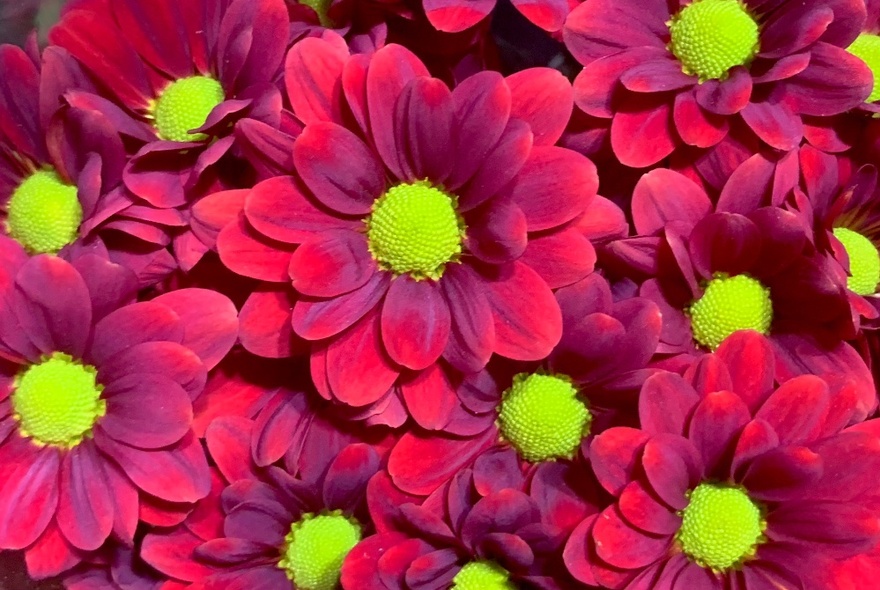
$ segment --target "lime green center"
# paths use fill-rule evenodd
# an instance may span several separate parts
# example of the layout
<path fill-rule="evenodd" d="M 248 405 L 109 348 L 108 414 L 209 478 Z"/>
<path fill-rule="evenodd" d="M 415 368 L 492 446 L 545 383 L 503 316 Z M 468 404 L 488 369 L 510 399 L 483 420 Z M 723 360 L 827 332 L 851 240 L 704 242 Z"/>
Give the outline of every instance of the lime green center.
<path fill-rule="evenodd" d="M 301 4 L 311 7 L 316 13 L 322 26 L 329 28 L 332 28 L 334 25 L 333 21 L 329 18 L 328 13 L 332 0 L 300 0 Z"/>
<path fill-rule="evenodd" d="M 153 112 L 155 127 L 161 139 L 179 142 L 198 141 L 205 140 L 207 136 L 201 133 L 191 134 L 190 131 L 202 126 L 213 109 L 224 101 L 225 93 L 220 83 L 211 77 L 203 76 L 192 76 L 192 77 L 180 79 L 170 84 L 157 99 Z"/>
<path fill-rule="evenodd" d="M 869 239 L 858 233 L 842 227 L 833 229 L 833 234 L 843 245 L 848 255 L 850 266 L 850 275 L 847 281 L 847 285 L 850 290 L 860 295 L 871 295 L 875 293 L 877 286 L 880 281 L 880 254 L 875 246 Z"/>
<path fill-rule="evenodd" d="M 509 573 L 494 562 L 484 561 L 474 561 L 465 565 L 453 579 L 453 585 L 451 590 L 516 590 L 516 586 L 509 580 Z"/>
<path fill-rule="evenodd" d="M 520 454 L 523 458 L 531 462 L 538 462 L 560 458 L 571 458 L 590 428 L 592 417 L 586 405 L 578 396 L 578 392 L 567 377 L 559 375 L 532 374 L 520 373 L 514 377 L 512 386 L 503 393 L 498 418 L 501 434 Z"/>
<path fill-rule="evenodd" d="M 7 214 L 6 227 L 8 234 L 32 254 L 56 253 L 76 239 L 83 214 L 76 187 L 65 183 L 54 170 L 44 169 L 35 172 L 26 178 L 13 192 L 7 204 Z"/>
<path fill-rule="evenodd" d="M 427 278 L 440 279 L 446 264 L 457 260 L 461 253 L 464 236 L 464 224 L 456 209 L 456 198 L 424 181 L 410 184 L 401 184 L 391 188 L 373 204 L 371 214 L 366 220 L 369 248 L 372 255 L 382 268 L 397 274 L 408 274 L 418 280 Z"/>
<path fill-rule="evenodd" d="M 749 63 L 759 50 L 759 27 L 740 0 L 696 0 L 682 9 L 667 24 L 671 34 L 670 50 L 681 63 L 686 74 L 699 76 L 700 81 L 725 78 L 731 68 Z"/>
<path fill-rule="evenodd" d="M 760 509 L 741 488 L 704 483 L 689 492 L 689 505 L 681 512 L 682 524 L 676 536 L 683 552 L 701 566 L 718 571 L 724 571 L 754 555 L 757 547 L 764 540 L 763 535 L 766 525 Z"/>
<path fill-rule="evenodd" d="M 299 590 L 334 590 L 338 586 L 342 564 L 346 556 L 361 539 L 362 531 L 356 520 L 346 517 L 339 510 L 318 515 L 306 514 L 291 527 L 291 531 L 285 538 L 285 551 L 277 566 L 285 570 L 287 576 Z"/>
<path fill-rule="evenodd" d="M 754 330 L 766 335 L 769 330 L 772 319 L 772 305 L 769 289 L 765 287 L 757 280 L 746 275 L 727 276 L 719 273 L 706 285 L 703 296 L 690 306 L 688 312 L 691 318 L 694 339 L 700 344 L 712 350 L 716 349 L 729 335 L 740 330 Z"/>
<path fill-rule="evenodd" d="M 872 72 L 874 79 L 874 85 L 871 93 L 865 102 L 874 102 L 880 99 L 880 84 L 878 84 L 878 75 L 880 75 L 880 36 L 872 34 L 862 33 L 847 49 L 848 52 L 863 60 Z"/>
<path fill-rule="evenodd" d="M 106 413 L 106 402 L 100 398 L 103 387 L 96 383 L 96 371 L 94 367 L 76 362 L 68 355 L 56 352 L 38 364 L 30 366 L 16 378 L 11 398 L 15 418 L 18 422 L 20 433 L 39 444 L 68 448 L 76 446 L 89 434 L 97 420 Z"/>

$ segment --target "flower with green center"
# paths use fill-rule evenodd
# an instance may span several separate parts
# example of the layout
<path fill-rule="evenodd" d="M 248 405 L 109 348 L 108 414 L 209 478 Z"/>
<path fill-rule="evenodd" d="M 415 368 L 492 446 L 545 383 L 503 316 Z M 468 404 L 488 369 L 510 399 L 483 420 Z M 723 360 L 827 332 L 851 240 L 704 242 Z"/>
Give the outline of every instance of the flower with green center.
<path fill-rule="evenodd" d="M 766 335 L 769 331 L 773 315 L 770 291 L 755 279 L 747 275 L 737 275 L 732 277 L 719 273 L 705 287 L 703 296 L 691 305 L 687 311 L 690 316 L 695 341 L 711 350 L 715 350 L 729 335 L 740 330 L 754 330 Z"/>
<path fill-rule="evenodd" d="M 880 84 L 878 84 L 878 75 L 880 75 L 880 36 L 874 34 L 862 33 L 847 49 L 848 52 L 864 61 L 873 74 L 874 80 L 874 85 L 871 93 L 865 102 L 875 102 L 880 99 Z"/>
<path fill-rule="evenodd" d="M 190 131 L 202 126 L 213 109 L 224 101 L 225 93 L 220 83 L 213 78 L 206 76 L 194 76 L 174 81 L 164 89 L 153 106 L 154 125 L 161 139 L 180 142 L 202 141 L 208 137 L 202 133 L 191 134 Z"/>
<path fill-rule="evenodd" d="M 866 237 L 854 231 L 841 227 L 833 228 L 833 234 L 843 245 L 849 258 L 850 270 L 850 275 L 847 280 L 847 285 L 850 290 L 859 295 L 873 295 L 876 291 L 877 286 L 880 281 L 880 254 L 874 244 Z"/>
<path fill-rule="evenodd" d="M 284 554 L 278 564 L 298 590 L 334 590 L 338 586 L 342 564 L 345 558 L 354 546 L 361 540 L 362 530 L 358 522 L 345 516 L 339 510 L 316 515 L 308 513 L 292 525 L 290 533 L 286 536 Z"/>
<path fill-rule="evenodd" d="M 331 3 L 332 5 L 332 0 L 300 0 L 301 4 L 308 6 L 315 11 L 319 19 L 321 25 L 327 28 L 333 28 L 336 24 L 329 18 L 328 14 Z"/>
<path fill-rule="evenodd" d="M 510 581 L 508 572 L 497 564 L 489 561 L 474 561 L 465 565 L 456 575 L 453 579 L 453 585 L 451 590 L 516 590 L 516 586 Z"/>
<path fill-rule="evenodd" d="M 696 0 L 682 9 L 667 23 L 671 37 L 669 49 L 681 63 L 683 72 L 698 76 L 701 82 L 712 79 L 724 79 L 731 68 L 749 63 L 759 51 L 759 26 L 740 0 Z"/>
<path fill-rule="evenodd" d="M 585 402 L 580 399 L 570 379 L 562 375 L 553 375 L 520 373 L 514 377 L 511 387 L 504 392 L 498 415 L 499 428 L 503 439 L 509 442 L 523 458 L 531 462 L 538 462 L 560 458 L 572 458 L 583 437 L 589 433 L 592 417 Z"/>
<path fill-rule="evenodd" d="M 703 482 L 689 493 L 689 505 L 680 513 L 682 524 L 676 536 L 683 552 L 701 566 L 720 572 L 725 571 L 754 555 L 758 545 L 765 541 L 763 534 L 766 526 L 761 509 L 741 488 Z"/>
<path fill-rule="evenodd" d="M 456 261 L 461 254 L 465 231 L 463 221 L 456 209 L 457 199 L 426 181 L 414 183 L 402 183 L 391 188 L 373 204 L 370 216 L 365 220 L 370 252 L 381 268 L 399 275 L 406 274 L 417 280 L 428 278 L 436 280 L 442 277 L 446 264 Z"/>
<path fill-rule="evenodd" d="M 49 445 L 65 448 L 71 448 L 79 444 L 91 431 L 96 422 L 106 413 L 106 402 L 100 398 L 103 387 L 96 382 L 97 369 L 73 360 L 69 355 L 56 352 L 38 364 L 29 367 L 16 377 L 11 398 L 15 418 L 18 422 L 20 433 L 40 445 Z"/>
<path fill-rule="evenodd" d="M 65 246 L 75 241 L 84 214 L 78 196 L 77 188 L 64 182 L 53 169 L 43 169 L 35 172 L 26 178 L 13 192 L 7 204 L 6 227 L 8 234 L 32 254 L 56 253 Z"/>

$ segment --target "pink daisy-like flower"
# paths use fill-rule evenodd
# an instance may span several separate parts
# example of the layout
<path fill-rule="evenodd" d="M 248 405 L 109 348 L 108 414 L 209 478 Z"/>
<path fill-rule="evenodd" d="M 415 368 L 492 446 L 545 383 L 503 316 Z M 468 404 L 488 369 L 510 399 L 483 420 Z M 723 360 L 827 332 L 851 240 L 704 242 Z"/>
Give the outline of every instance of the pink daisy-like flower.
<path fill-rule="evenodd" d="M 452 480 L 424 499 L 402 495 L 383 472 L 375 476 L 368 487 L 368 501 L 378 533 L 365 539 L 352 550 L 343 566 L 342 583 L 347 590 L 431 588 L 455 588 L 459 590 L 569 587 L 575 582 L 567 577 L 558 559 L 562 542 L 575 525 L 598 510 L 595 501 L 598 486 L 588 478 L 580 477 L 562 464 L 548 463 L 524 473 L 516 453 L 509 449 L 493 449 L 477 458 L 473 465 L 458 472 Z"/>
<path fill-rule="evenodd" d="M 294 332 L 312 341 L 312 375 L 317 384 L 324 383 L 335 398 L 361 408 L 384 397 L 403 372 L 427 370 L 441 358 L 458 370 L 479 371 L 493 353 L 516 359 L 542 359 L 561 338 L 561 316 L 551 289 L 573 283 L 591 272 L 595 256 L 589 239 L 617 220 L 620 210 L 596 195 L 597 174 L 590 160 L 552 144 L 560 135 L 571 109 L 569 85 L 558 73 L 540 69 L 525 71 L 506 79 L 489 72 L 474 75 L 452 91 L 428 73 L 415 57 L 400 46 L 387 46 L 369 58 L 348 56 L 339 46 L 323 40 L 306 39 L 292 48 L 287 61 L 288 94 L 297 116 L 307 124 L 292 150 L 297 176 L 283 176 L 259 183 L 245 198 L 244 218 L 223 228 L 216 243 L 222 260 L 234 271 L 280 284 L 290 279 L 299 296 L 290 315 Z M 270 302 L 280 317 L 283 297 Z M 355 114 L 351 120 L 341 114 L 346 108 Z"/>
<path fill-rule="evenodd" d="M 209 481 L 204 453 L 191 430 L 192 399 L 202 391 L 208 369 L 218 362 L 234 343 L 237 326 L 234 307 L 223 296 L 195 289 L 177 291 L 149 302 L 131 303 L 136 283 L 130 272 L 95 256 L 83 256 L 70 263 L 46 254 L 27 259 L 21 250 L 4 250 L 4 264 L 0 273 L 0 417 L 0 548 L 24 550 L 32 577 L 46 577 L 70 568 L 112 536 L 130 545 L 139 519 L 151 521 L 169 504 L 192 503 L 207 494 Z"/>
<path fill-rule="evenodd" d="M 574 458 L 581 446 L 588 446 L 591 437 L 613 425 L 635 424 L 633 409 L 640 385 L 652 371 L 645 369 L 657 348 L 662 323 L 659 310 L 653 302 L 637 297 L 615 302 L 608 284 L 600 275 L 594 274 L 555 293 L 563 314 L 563 337 L 548 358 L 540 363 L 495 363 L 483 372 L 465 380 L 457 390 L 463 408 L 452 413 L 450 423 L 437 434 L 415 431 L 404 434 L 390 453 L 388 471 L 396 486 L 408 493 L 426 496 L 490 446 L 498 444 L 514 449 L 525 465 Z"/>
<path fill-rule="evenodd" d="M 874 547 L 880 537 L 875 474 L 880 458 L 880 443 L 876 437 L 853 429 L 840 432 L 859 413 L 853 391 L 834 389 L 817 376 L 801 376 L 776 387 L 771 346 L 760 335 L 751 332 L 734 335 L 713 355 L 705 355 L 690 366 L 683 377 L 670 373 L 655 374 L 645 382 L 639 404 L 641 429 L 613 428 L 595 438 L 590 451 L 591 462 L 602 487 L 616 498 L 614 504 L 597 516 L 586 519 L 573 533 L 565 550 L 568 569 L 582 582 L 612 588 L 668 588 L 672 590 L 757 589 L 780 587 L 808 587 L 816 572 L 826 568 L 831 560 L 853 556 Z"/>
<path fill-rule="evenodd" d="M 288 13 L 283 0 L 198 0 L 191 2 L 128 0 L 80 0 L 67 4 L 59 24 L 50 31 L 50 42 L 69 51 L 97 81 L 100 89 L 91 92 L 79 91 L 66 93 L 64 99 L 73 109 L 102 114 L 137 152 L 127 161 L 123 175 L 124 185 L 158 216 L 178 214 L 210 184 L 220 172 L 229 168 L 227 156 L 234 144 L 233 124 L 242 119 L 256 119 L 277 127 L 280 123 L 281 97 L 276 84 L 289 37 Z"/>
<path fill-rule="evenodd" d="M 858 36 L 865 21 L 865 6 L 861 0 L 817 0 L 806 5 L 799 0 L 704 0 L 667 2 L 663 0 L 592 0 L 577 7 L 568 18 L 564 32 L 565 43 L 584 68 L 575 82 L 575 99 L 579 107 L 592 116 L 612 120 L 610 134 L 612 148 L 622 163 L 638 168 L 655 164 L 683 145 L 710 148 L 726 137 L 732 120 L 742 121 L 761 141 L 776 149 L 788 151 L 798 146 L 804 132 L 803 116 L 832 116 L 860 105 L 871 92 L 871 72 L 862 60 L 844 50 Z"/>

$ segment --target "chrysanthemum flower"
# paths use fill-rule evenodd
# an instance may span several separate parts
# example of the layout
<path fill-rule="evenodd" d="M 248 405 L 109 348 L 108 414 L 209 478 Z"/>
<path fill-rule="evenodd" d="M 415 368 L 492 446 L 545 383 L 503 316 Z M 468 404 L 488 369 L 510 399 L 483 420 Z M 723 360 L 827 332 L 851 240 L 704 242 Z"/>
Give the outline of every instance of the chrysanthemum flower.
<path fill-rule="evenodd" d="M 430 493 L 489 446 L 497 444 L 514 449 L 524 463 L 536 464 L 575 457 L 582 445 L 588 445 L 591 436 L 611 426 L 634 423 L 633 410 L 638 389 L 649 373 L 645 368 L 655 352 L 660 337 L 661 317 L 657 305 L 638 296 L 614 303 L 608 283 L 597 273 L 555 293 L 563 313 L 563 339 L 544 362 L 490 365 L 489 370 L 465 381 L 459 389 L 463 409 L 441 433 L 408 432 L 403 435 L 390 454 L 388 471 L 395 484 L 405 492 L 421 495 Z"/>
<path fill-rule="evenodd" d="M 662 372 L 646 380 L 639 402 L 641 429 L 615 428 L 602 433 L 592 442 L 590 457 L 599 482 L 617 501 L 596 517 L 585 520 L 571 535 L 566 552 L 567 567 L 581 582 L 613 588 L 668 587 L 672 590 L 708 590 L 734 587 L 746 589 L 806 586 L 830 560 L 852 556 L 872 548 L 880 538 L 880 521 L 876 506 L 875 471 L 880 463 L 880 440 L 863 432 L 841 431 L 858 413 L 849 392 L 831 388 L 817 376 L 803 376 L 775 387 L 771 346 L 759 335 L 753 332 L 733 336 L 713 355 L 705 355 L 690 367 L 684 377 Z"/>
<path fill-rule="evenodd" d="M 360 408 L 383 398 L 404 370 L 422 371 L 443 359 L 458 370 L 479 371 L 493 353 L 516 359 L 543 359 L 561 337 L 561 316 L 551 289 L 575 282 L 592 271 L 594 257 L 589 232 L 598 232 L 616 207 L 596 196 L 597 172 L 589 159 L 551 144 L 560 136 L 571 109 L 569 85 L 558 73 L 539 69 L 520 72 L 507 80 L 489 71 L 470 77 L 453 91 L 429 74 L 412 54 L 398 46 L 386 46 L 370 58 L 350 57 L 340 48 L 324 40 L 306 39 L 292 48 L 287 61 L 287 88 L 296 115 L 307 124 L 292 153 L 297 176 L 278 177 L 258 184 L 245 198 L 245 219 L 227 226 L 217 238 L 221 259 L 237 272 L 280 283 L 289 279 L 300 294 L 292 309 L 292 329 L 302 337 L 313 341 L 312 370 L 314 381 L 327 383 L 333 397 Z M 353 121 L 341 116 L 344 108 L 356 113 Z M 246 259 L 254 252 L 263 253 L 259 261 Z"/>
<path fill-rule="evenodd" d="M 423 0 L 422 6 L 431 24 L 439 30 L 446 32 L 459 32 L 474 26 L 487 17 L 495 8 L 496 0 L 481 0 L 474 2 L 463 0 Z M 567 16 L 572 9 L 578 2 L 574 0 L 512 0 L 513 6 L 532 23 L 548 32 L 556 32 L 561 30 Z"/>
<path fill-rule="evenodd" d="M 4 265 L 0 273 L 0 440 L 0 548 L 25 550 L 31 576 L 47 577 L 74 566 L 85 552 L 99 548 L 111 535 L 130 545 L 138 520 L 152 521 L 165 510 L 165 504 L 193 503 L 208 493 L 208 467 L 201 447 L 191 430 L 192 402 L 204 386 L 207 368 L 213 367 L 232 346 L 238 326 L 233 305 L 221 295 L 196 289 L 183 290 L 141 303 L 131 303 L 135 278 L 125 269 L 93 256 L 79 258 L 72 264 L 46 254 L 27 259 L 20 251 L 4 252 Z"/>
<path fill-rule="evenodd" d="M 683 145 L 707 148 L 715 145 L 727 135 L 731 121 L 743 121 L 754 134 L 772 148 L 789 151 L 798 145 L 804 133 L 803 116 L 832 116 L 860 105 L 871 92 L 871 72 L 862 60 L 845 51 L 865 25 L 865 5 L 859 0 L 819 0 L 806 5 L 799 0 L 703 0 L 666 2 L 661 0 L 591 0 L 576 8 L 567 19 L 564 36 L 567 47 L 584 67 L 575 83 L 575 102 L 589 115 L 611 120 L 611 143 L 616 156 L 627 166 L 643 167 L 655 164 Z"/>
<path fill-rule="evenodd" d="M 189 584 L 167 578 L 146 564 L 139 556 L 140 546 L 130 547 L 120 544 L 103 548 L 99 554 L 99 562 L 83 564 L 73 572 L 62 577 L 64 590 L 185 590 Z"/>
<path fill-rule="evenodd" d="M 67 93 L 65 100 L 75 109 L 102 114 L 138 151 L 127 161 L 123 175 L 125 187 L 161 216 L 183 210 L 217 174 L 205 172 L 216 169 L 236 141 L 231 129 L 236 122 L 249 117 L 278 127 L 282 100 L 276 84 L 289 36 L 288 14 L 283 0 L 198 0 L 181 5 L 171 0 L 154 1 L 138 0 L 85 0 L 68 5 L 59 24 L 50 31 L 50 42 L 69 51 L 99 83 L 99 91 Z"/>

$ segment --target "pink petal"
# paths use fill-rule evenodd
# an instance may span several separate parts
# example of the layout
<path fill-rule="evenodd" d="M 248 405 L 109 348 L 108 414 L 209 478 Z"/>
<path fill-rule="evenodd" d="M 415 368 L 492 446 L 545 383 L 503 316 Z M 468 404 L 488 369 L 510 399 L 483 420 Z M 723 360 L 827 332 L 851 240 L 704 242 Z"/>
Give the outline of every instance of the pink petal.
<path fill-rule="evenodd" d="M 647 566 L 659 559 L 668 551 L 671 544 L 671 537 L 667 535 L 655 536 L 636 530 L 624 522 L 621 518 L 617 508 L 611 507 L 602 512 L 596 521 L 592 535 L 596 542 L 596 551 L 598 556 L 606 562 L 616 567 L 628 569 L 634 569 Z"/>
<path fill-rule="evenodd" d="M 298 118 L 306 124 L 324 121 L 341 121 L 341 77 L 343 67 L 349 56 L 337 46 L 322 39 L 310 38 L 295 44 L 287 55 L 285 66 L 285 79 L 287 95 Z"/>
<path fill-rule="evenodd" d="M 382 338 L 389 356 L 397 363 L 414 370 L 424 369 L 436 361 L 446 346 L 450 331 L 451 322 L 449 308 L 438 286 L 430 280 L 416 281 L 407 276 L 401 276 L 392 281 L 383 305 L 381 318 Z"/>
<path fill-rule="evenodd" d="M 516 73 L 506 78 L 511 94 L 511 116 L 525 121 L 529 124 L 534 135 L 534 145 L 548 146 L 555 144 L 561 136 L 570 119 L 573 107 L 573 91 L 571 85 L 561 73 L 549 68 L 531 68 Z"/>
<path fill-rule="evenodd" d="M 639 234 L 652 235 L 664 228 L 670 221 L 681 221 L 691 228 L 712 211 L 712 204 L 705 192 L 691 180 L 675 171 L 664 169 L 656 169 L 645 174 L 640 178 L 633 191 L 632 204 L 633 221 Z"/>
<path fill-rule="evenodd" d="M 379 269 L 368 250 L 367 241 L 363 235 L 348 230 L 338 230 L 325 232 L 301 245 L 291 256 L 289 269 L 294 288 L 305 295 L 325 298 L 338 296 L 352 291 L 364 285 Z"/>
<path fill-rule="evenodd" d="M 451 315 L 451 327 L 447 346 L 442 356 L 458 369 L 467 372 L 475 372 L 485 366 L 491 356 L 495 341 L 495 329 L 491 306 L 483 290 L 480 278 L 469 266 L 449 265 L 440 284 Z"/>
<path fill-rule="evenodd" d="M 113 500 L 110 495 L 110 490 L 100 476 L 103 472 L 100 465 L 101 460 L 92 444 L 82 444 L 68 451 L 62 462 L 60 473 L 60 492 L 56 519 L 58 527 L 70 543 L 79 549 L 91 551 L 101 546 L 110 534 L 114 520 Z"/>
<path fill-rule="evenodd" d="M 611 127 L 611 146 L 619 161 L 625 165 L 635 168 L 641 168 L 655 164 L 672 153 L 675 147 L 674 132 L 672 122 L 672 110 L 669 104 L 633 98 L 628 101 L 627 110 L 620 110 L 614 116 Z"/>
<path fill-rule="evenodd" d="M 415 378 L 400 383 L 400 389 L 408 411 L 418 425 L 427 430 L 442 430 L 449 422 L 458 400 L 452 384 L 439 364 L 435 363 L 417 374 Z"/>
<path fill-rule="evenodd" d="M 217 292 L 206 289 L 188 288 L 161 295 L 153 300 L 170 308 L 180 317 L 184 327 L 184 336 L 182 344 L 197 354 L 202 360 L 208 370 L 216 366 L 226 355 L 237 340 L 239 327 L 236 308 L 227 297 Z"/>
<path fill-rule="evenodd" d="M 239 339 L 243 347 L 251 353 L 267 358 L 285 358 L 291 355 L 295 338 L 291 326 L 291 314 L 295 299 L 285 290 L 271 290 L 267 289 L 253 292 L 242 307 L 239 318 L 240 322 Z"/>
<path fill-rule="evenodd" d="M 4 444 L 9 447 L 3 457 L 4 462 L 14 460 L 16 463 L 6 463 L 5 482 L 0 485 L 0 546 L 9 549 L 24 549 L 35 541 L 43 534 L 56 511 L 59 499 L 60 451 L 51 447 L 38 449 L 25 439 L 17 438 Z M 20 453 L 17 457 L 11 454 Z"/>

